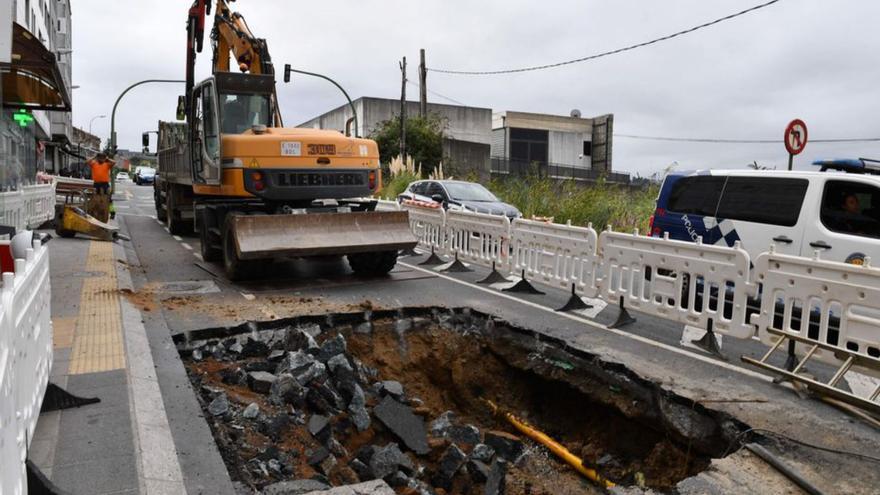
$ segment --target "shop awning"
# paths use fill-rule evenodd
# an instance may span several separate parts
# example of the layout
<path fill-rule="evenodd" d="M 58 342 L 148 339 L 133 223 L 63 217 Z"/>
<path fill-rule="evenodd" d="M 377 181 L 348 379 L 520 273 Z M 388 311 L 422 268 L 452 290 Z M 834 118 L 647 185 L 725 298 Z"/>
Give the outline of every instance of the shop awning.
<path fill-rule="evenodd" d="M 0 63 L 0 74 L 2 74 L 2 94 L 4 107 L 24 108 L 36 110 L 71 111 L 70 98 L 55 56 L 37 39 L 28 31 L 17 23 L 13 23 L 13 35 L 11 63 Z"/>

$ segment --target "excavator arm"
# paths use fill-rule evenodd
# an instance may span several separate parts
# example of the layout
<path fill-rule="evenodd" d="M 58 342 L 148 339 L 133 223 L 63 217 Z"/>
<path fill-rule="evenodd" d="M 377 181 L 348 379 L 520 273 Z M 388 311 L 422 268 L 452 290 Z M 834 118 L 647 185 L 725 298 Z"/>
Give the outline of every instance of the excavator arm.
<path fill-rule="evenodd" d="M 213 72 L 230 72 L 230 53 L 233 55 L 240 71 L 253 74 L 268 75 L 274 74 L 274 70 L 265 40 L 255 37 L 250 30 L 243 16 L 236 12 L 231 11 L 225 0 L 217 0 L 212 38 L 215 44 L 214 49 Z"/>

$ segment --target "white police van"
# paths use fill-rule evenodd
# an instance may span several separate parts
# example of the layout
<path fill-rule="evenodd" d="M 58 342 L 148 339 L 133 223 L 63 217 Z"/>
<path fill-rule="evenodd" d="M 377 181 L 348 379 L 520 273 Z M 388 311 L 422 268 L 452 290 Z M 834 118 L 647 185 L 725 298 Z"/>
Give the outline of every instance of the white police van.
<path fill-rule="evenodd" d="M 696 241 L 699 236 L 707 244 L 732 246 L 738 240 L 753 259 L 775 243 L 777 252 L 810 257 L 818 250 L 822 259 L 862 265 L 868 256 L 880 263 L 880 161 L 866 159 L 818 160 L 813 164 L 822 168 L 818 171 L 722 170 L 669 173 L 663 182 L 651 223 L 651 236 L 661 236 L 667 232 L 672 239 Z"/>

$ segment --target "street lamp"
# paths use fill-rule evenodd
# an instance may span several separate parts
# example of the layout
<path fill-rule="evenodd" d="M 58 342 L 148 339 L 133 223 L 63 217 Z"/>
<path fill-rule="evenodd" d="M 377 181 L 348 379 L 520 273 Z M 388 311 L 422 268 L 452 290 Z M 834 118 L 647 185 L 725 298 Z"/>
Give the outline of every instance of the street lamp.
<path fill-rule="evenodd" d="M 91 118 L 89 125 L 89 134 L 92 134 L 92 127 L 94 120 L 108 117 L 105 115 L 98 115 Z"/>
<path fill-rule="evenodd" d="M 119 95 L 114 104 L 111 116 L 111 126 L 109 146 L 108 147 L 111 155 L 115 155 L 117 148 L 117 137 L 115 127 L 115 120 L 116 110 L 120 101 L 129 91 L 138 86 L 149 83 L 185 83 L 185 80 L 152 79 L 148 79 L 134 83 L 128 87 Z"/>
<path fill-rule="evenodd" d="M 321 78 L 335 85 L 344 95 L 348 102 L 353 115 L 354 131 L 355 138 L 359 137 L 358 132 L 358 118 L 356 109 L 349 95 L 341 85 L 327 76 L 321 74 L 309 72 L 301 70 L 293 69 L 290 64 L 285 64 L 284 73 L 284 82 L 289 83 L 291 78 L 290 76 L 291 72 Z"/>

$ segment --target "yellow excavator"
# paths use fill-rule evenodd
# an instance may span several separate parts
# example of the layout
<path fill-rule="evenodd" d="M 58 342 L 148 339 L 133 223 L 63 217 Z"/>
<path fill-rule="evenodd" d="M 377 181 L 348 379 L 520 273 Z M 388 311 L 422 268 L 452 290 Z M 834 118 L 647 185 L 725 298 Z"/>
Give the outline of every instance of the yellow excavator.
<path fill-rule="evenodd" d="M 373 140 L 355 138 L 337 131 L 283 127 L 275 86 L 274 70 L 265 39 L 255 38 L 241 14 L 232 11 L 225 0 L 216 0 L 210 38 L 213 50 L 213 76 L 199 83 L 194 81 L 196 55 L 203 47 L 206 18 L 212 14 L 210 0 L 195 0 L 189 11 L 187 30 L 186 94 L 179 99 L 177 119 L 187 123 L 159 122 L 159 171 L 154 187 L 157 213 L 174 235 L 193 228 L 200 235 L 202 256 L 205 261 L 222 261 L 228 278 L 234 280 L 252 277 L 272 258 L 345 255 L 355 274 L 385 274 L 395 266 L 398 250 L 413 248 L 417 241 L 410 230 L 406 212 L 377 212 L 375 200 L 364 200 L 382 188 L 378 146 Z M 239 72 L 231 72 L 231 55 Z"/>

